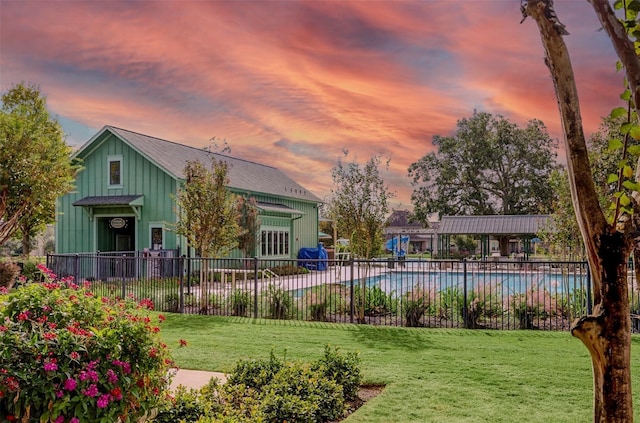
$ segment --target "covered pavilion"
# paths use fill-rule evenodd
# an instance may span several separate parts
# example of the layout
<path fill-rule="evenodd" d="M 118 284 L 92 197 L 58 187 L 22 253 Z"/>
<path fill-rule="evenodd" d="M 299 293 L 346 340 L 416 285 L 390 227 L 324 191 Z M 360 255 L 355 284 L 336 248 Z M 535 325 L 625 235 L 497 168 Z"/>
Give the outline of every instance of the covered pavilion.
<path fill-rule="evenodd" d="M 440 222 L 438 241 L 441 257 L 448 258 L 450 253 L 450 236 L 455 235 L 467 235 L 479 238 L 481 254 L 483 258 L 490 255 L 490 237 L 501 238 L 505 237 L 522 239 L 523 243 L 524 258 L 528 259 L 532 251 L 531 244 L 550 219 L 551 215 L 485 215 L 477 216 L 443 216 Z"/>

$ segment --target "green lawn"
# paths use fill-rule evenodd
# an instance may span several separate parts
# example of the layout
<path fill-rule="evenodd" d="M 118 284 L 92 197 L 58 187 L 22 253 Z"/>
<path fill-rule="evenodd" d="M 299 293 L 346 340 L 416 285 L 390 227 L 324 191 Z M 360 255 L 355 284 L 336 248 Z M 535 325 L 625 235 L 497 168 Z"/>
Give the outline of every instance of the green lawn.
<path fill-rule="evenodd" d="M 592 422 L 592 393 L 591 362 L 585 347 L 566 332 L 508 331 L 484 331 L 382 327 L 290 321 L 284 321 L 185 315 L 167 315 L 160 332 L 169 346 L 178 365 L 182 368 L 229 372 L 239 358 L 267 358 L 272 350 L 280 357 L 286 352 L 286 360 L 313 360 L 319 358 L 327 344 L 339 347 L 343 351 L 359 351 L 365 382 L 387 385 L 382 394 L 369 402 L 345 421 L 350 422 Z M 640 396 L 636 395 L 634 405 L 636 421 L 640 419 Z M 640 380 L 640 367 L 634 353 L 634 381 Z M 636 355 L 640 346 L 640 337 L 634 337 L 633 346 Z M 188 347 L 178 348 L 180 338 L 188 342 Z"/>

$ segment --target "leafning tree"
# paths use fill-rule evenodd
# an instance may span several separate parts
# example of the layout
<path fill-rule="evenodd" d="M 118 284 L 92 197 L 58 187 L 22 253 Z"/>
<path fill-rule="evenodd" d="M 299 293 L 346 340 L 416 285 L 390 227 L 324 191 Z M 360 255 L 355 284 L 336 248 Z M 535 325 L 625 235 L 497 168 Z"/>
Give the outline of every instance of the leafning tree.
<path fill-rule="evenodd" d="M 575 216 L 571 196 L 567 172 L 564 168 L 553 171 L 549 182 L 554 192 L 554 197 L 551 204 L 552 210 L 551 217 L 541 229 L 538 234 L 543 243 L 547 247 L 550 254 L 559 257 L 564 260 L 570 260 L 584 258 L 581 235 Z"/>
<path fill-rule="evenodd" d="M 603 118 L 598 131 L 591 135 L 587 143 L 588 153 L 595 185 L 603 211 L 607 214 L 614 213 L 609 207 L 611 197 L 617 191 L 618 167 L 623 160 L 622 149 L 612 148 L 623 140 L 625 135 L 620 132 L 622 126 L 627 121 L 621 117 L 614 118 L 608 116 Z M 545 244 L 549 245 L 551 253 L 566 259 L 584 258 L 584 250 L 580 232 L 573 206 L 567 170 L 563 169 L 553 173 L 550 180 L 550 184 L 555 194 L 552 204 L 552 219 L 539 235 Z"/>
<path fill-rule="evenodd" d="M 625 136 L 620 132 L 623 124 L 625 124 L 626 119 L 621 117 L 614 118 L 608 116 L 603 118 L 598 131 L 591 136 L 587 143 L 588 152 L 592 170 L 594 181 L 600 200 L 601 206 L 606 207 L 609 205 L 611 197 L 617 190 L 617 177 L 619 164 L 624 161 L 622 149 L 615 146 L 620 145 Z"/>
<path fill-rule="evenodd" d="M 550 137 L 544 124 L 538 120 L 530 120 L 523 129 L 501 117 L 482 112 L 458 121 L 456 134 L 450 137 L 434 136 L 432 143 L 438 150 L 427 154 L 411 165 L 408 170 L 413 186 L 412 201 L 414 208 L 414 219 L 427 223 L 429 215 L 436 213 L 441 217 L 445 215 L 491 215 L 534 214 L 547 212 L 553 193 L 548 183 L 551 172 L 557 167 L 555 150 L 556 142 Z M 507 255 L 508 238 L 500 239 L 501 254 Z"/>
<path fill-rule="evenodd" d="M 175 199 L 179 217 L 176 226 L 176 233 L 185 236 L 189 244 L 197 250 L 203 258 L 220 258 L 237 246 L 240 229 L 238 222 L 238 215 L 235 200 L 236 196 L 227 189 L 228 181 L 228 162 L 217 160 L 212 156 L 210 170 L 198 161 L 189 161 L 184 169 L 185 181 L 184 186 Z M 208 264 L 203 264 L 200 268 L 203 293 L 209 292 L 210 279 L 212 275 L 207 268 Z M 201 313 L 205 314 L 208 309 L 208 295 L 201 295 Z"/>
<path fill-rule="evenodd" d="M 184 188 L 178 194 L 176 201 L 180 215 L 175 232 L 186 237 L 190 245 L 197 249 L 202 257 L 215 258 L 222 257 L 237 246 L 239 230 L 237 209 L 235 203 L 236 196 L 227 189 L 228 179 L 228 162 L 212 158 L 210 171 L 203 164 L 197 161 L 188 162 L 184 170 L 185 178 Z"/>
<path fill-rule="evenodd" d="M 362 167 L 356 162 L 344 163 L 341 159 L 332 170 L 333 184 L 329 215 L 336 222 L 338 233 L 347 235 L 350 241 L 350 250 L 359 257 L 369 259 L 380 253 L 383 247 L 383 230 L 387 215 L 389 211 L 388 202 L 394 195 L 384 183 L 380 171 L 380 156 L 374 156 Z"/>
<path fill-rule="evenodd" d="M 389 210 L 388 201 L 394 195 L 384 183 L 380 170 L 380 156 L 374 156 L 362 167 L 355 161 L 347 163 L 340 160 L 332 170 L 333 185 L 331 202 L 329 204 L 329 214 L 336 224 L 337 232 L 341 234 L 347 234 L 350 241 L 349 250 L 360 258 L 371 259 L 383 250 L 383 230 Z M 364 322 L 365 294 L 366 285 L 362 279 L 360 285 L 362 304 L 358 304 L 358 318 L 360 322 Z"/>
<path fill-rule="evenodd" d="M 46 224 L 55 221 L 55 202 L 58 197 L 70 191 L 79 166 L 71 161 L 71 148 L 65 143 L 64 134 L 58 122 L 51 117 L 46 107 L 46 99 L 35 85 L 16 84 L 2 95 L 0 113 L 0 245 L 20 229 L 23 237 L 23 253 L 29 254 L 30 237 L 43 230 Z"/>
<path fill-rule="evenodd" d="M 240 229 L 238 241 L 238 247 L 244 254 L 247 257 L 256 253 L 258 230 L 260 225 L 259 214 L 255 198 L 250 196 L 238 196 L 236 203 L 239 227 Z"/>
<path fill-rule="evenodd" d="M 620 19 L 606 0 L 589 0 L 604 30 L 611 40 L 626 76 L 626 86 L 621 98 L 627 102 L 625 107 L 614 108 L 611 118 L 624 117 L 625 123 L 619 128 L 625 139 L 610 143 L 611 150 L 621 150 L 621 159 L 618 163 L 618 172 L 608 179 L 608 183 L 617 183 L 609 211 L 603 210 L 590 163 L 584 133 L 575 79 L 568 50 L 563 38 L 568 32 L 555 13 L 552 0 L 529 0 L 522 7 L 524 17 L 531 16 L 537 24 L 545 52 L 545 62 L 549 68 L 557 97 L 562 122 L 572 200 L 591 271 L 595 307 L 592 314 L 578 319 L 572 324 L 571 333 L 583 342 L 591 355 L 594 381 L 594 422 L 633 422 L 631 386 L 631 327 L 627 265 L 629 256 L 633 250 L 638 251 L 639 211 L 640 189 L 638 167 L 640 128 L 638 124 L 638 108 L 640 104 L 640 62 L 636 48 L 639 41 L 638 9 L 636 1 L 617 0 L 614 5 L 624 12 Z"/>

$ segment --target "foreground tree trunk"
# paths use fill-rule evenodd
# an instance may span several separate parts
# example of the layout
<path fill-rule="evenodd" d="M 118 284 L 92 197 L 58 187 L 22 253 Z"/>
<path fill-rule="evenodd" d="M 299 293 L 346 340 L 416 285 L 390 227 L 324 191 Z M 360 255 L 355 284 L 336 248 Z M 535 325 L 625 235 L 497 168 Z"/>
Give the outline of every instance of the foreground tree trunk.
<path fill-rule="evenodd" d="M 546 55 L 545 61 L 550 70 L 555 88 L 562 120 L 572 198 L 592 274 L 595 306 L 593 314 L 579 319 L 573 323 L 571 333 L 581 340 L 588 349 L 592 359 L 594 383 L 594 422 L 633 422 L 630 361 L 631 330 L 627 275 L 627 261 L 633 245 L 632 222 L 628 215 L 615 218 L 612 224 L 608 224 L 599 204 L 589 163 L 574 76 L 568 52 L 562 36 L 568 34 L 553 10 L 551 0 L 529 0 L 522 13 L 534 19 L 538 25 Z M 593 0 L 594 7 L 607 3 L 603 0 Z"/>

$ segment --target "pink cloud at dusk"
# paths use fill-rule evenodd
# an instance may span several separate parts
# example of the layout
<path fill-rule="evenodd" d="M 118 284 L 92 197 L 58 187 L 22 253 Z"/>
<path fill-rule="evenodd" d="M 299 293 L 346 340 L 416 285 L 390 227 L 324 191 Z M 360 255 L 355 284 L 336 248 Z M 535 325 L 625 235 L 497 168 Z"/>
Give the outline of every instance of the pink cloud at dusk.
<path fill-rule="evenodd" d="M 521 125 L 531 119 L 542 119 L 553 137 L 562 138 L 553 88 L 535 23 L 529 19 L 520 25 L 519 2 L 494 0 L 434 1 L 357 1 L 335 2 L 311 1 L 136 1 L 3 1 L 0 10 L 0 87 L 3 91 L 19 81 L 38 84 L 48 99 L 49 108 L 59 118 L 71 144 L 80 145 L 106 124 L 198 147 L 205 147 L 211 137 L 228 140 L 232 155 L 278 167 L 321 198 L 328 196 L 332 185 L 330 171 L 345 150 L 362 163 L 377 154 L 391 159 L 389 169 L 384 171 L 385 181 L 396 193 L 395 205 L 410 208 L 411 185 L 406 173 L 409 165 L 433 149 L 432 136 L 454 134 L 457 120 L 469 116 L 476 110 L 500 114 Z M 576 72 L 586 134 L 596 131 L 603 116 L 619 103 L 622 79 L 615 71 L 615 54 L 587 1 L 556 1 L 556 12 L 571 34 L 566 37 Z"/>

